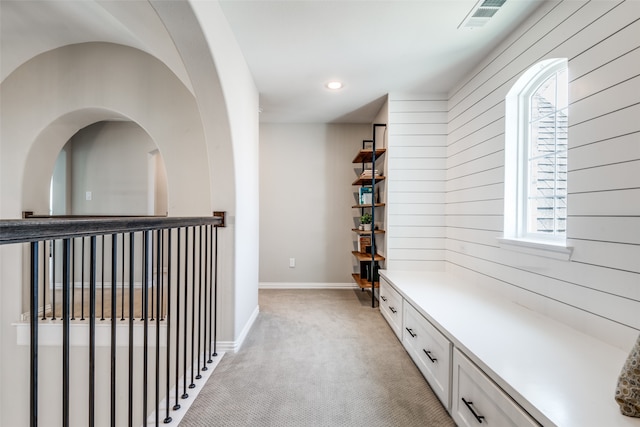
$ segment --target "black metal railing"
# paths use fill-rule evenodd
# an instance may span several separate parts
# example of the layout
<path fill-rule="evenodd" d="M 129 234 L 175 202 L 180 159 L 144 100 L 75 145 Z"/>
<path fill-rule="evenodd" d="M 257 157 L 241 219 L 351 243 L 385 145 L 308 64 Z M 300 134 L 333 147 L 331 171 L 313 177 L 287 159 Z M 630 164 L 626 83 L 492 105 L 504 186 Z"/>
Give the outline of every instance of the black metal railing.
<path fill-rule="evenodd" d="M 20 244 L 28 246 L 28 273 L 24 285 L 28 287 L 28 310 L 24 316 L 30 323 L 30 426 L 37 427 L 39 418 L 39 388 L 59 387 L 40 383 L 41 369 L 56 369 L 47 361 L 39 360 L 39 330 L 44 322 L 62 327 L 62 341 L 58 343 L 62 353 L 60 396 L 61 426 L 79 425 L 95 427 L 97 406 L 107 404 L 96 396 L 109 396 L 108 409 L 101 407 L 100 414 L 109 413 L 108 424 L 102 416 L 98 425 L 122 426 L 147 425 L 149 414 L 154 414 L 152 424 L 171 423 L 171 411 L 181 408 L 180 401 L 189 398 L 188 390 L 193 388 L 216 356 L 216 328 L 218 276 L 218 228 L 225 226 L 224 212 L 215 212 L 213 217 L 184 218 L 132 217 L 75 218 L 71 217 L 31 217 L 20 220 L 0 220 L 0 244 Z M 73 351 L 70 326 L 82 323 L 88 330 L 88 351 Z M 73 380 L 72 362 L 74 366 L 88 365 L 87 375 L 80 375 L 85 385 Z M 111 331 L 108 343 L 97 344 L 97 327 L 103 325 Z M 108 379 L 97 381 L 97 375 L 109 372 Z M 58 425 L 58 421 L 47 420 L 43 425 Z M 108 382 L 109 393 L 98 388 Z M 126 396 L 127 405 L 122 404 L 122 396 Z M 88 405 L 82 409 L 73 405 Z M 141 331 L 142 339 L 135 339 Z M 81 357 L 89 357 L 80 363 Z"/>

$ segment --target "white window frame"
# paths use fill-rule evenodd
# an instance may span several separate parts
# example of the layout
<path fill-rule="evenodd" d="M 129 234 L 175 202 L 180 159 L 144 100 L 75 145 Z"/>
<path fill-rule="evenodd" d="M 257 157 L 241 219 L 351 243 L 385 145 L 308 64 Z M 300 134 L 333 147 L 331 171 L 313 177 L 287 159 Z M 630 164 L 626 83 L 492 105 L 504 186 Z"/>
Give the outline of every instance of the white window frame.
<path fill-rule="evenodd" d="M 561 70 L 567 68 L 567 58 L 555 58 L 542 61 L 530 68 L 518 79 L 505 98 L 505 185 L 504 208 L 504 236 L 498 239 L 501 247 L 522 252 L 548 257 L 567 260 L 571 258 L 572 248 L 566 246 L 566 235 L 548 235 L 544 233 L 531 233 L 527 231 L 528 170 L 529 166 L 528 152 L 530 135 L 530 98 L 545 81 Z"/>

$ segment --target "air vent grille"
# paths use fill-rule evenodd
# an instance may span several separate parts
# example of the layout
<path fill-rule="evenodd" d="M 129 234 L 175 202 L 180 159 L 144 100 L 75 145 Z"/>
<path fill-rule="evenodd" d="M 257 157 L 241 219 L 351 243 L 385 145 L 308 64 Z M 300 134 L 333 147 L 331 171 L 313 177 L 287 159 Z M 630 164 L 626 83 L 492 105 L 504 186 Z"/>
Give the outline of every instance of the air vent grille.
<path fill-rule="evenodd" d="M 498 10 L 499 9 L 489 8 L 478 8 L 474 13 L 472 16 L 475 18 L 490 18 L 494 16 L 494 15 Z"/>
<path fill-rule="evenodd" d="M 479 0 L 467 15 L 458 28 L 480 28 L 487 24 L 488 22 L 506 2 L 506 0 Z"/>
<path fill-rule="evenodd" d="M 499 8 L 505 4 L 506 0 L 485 0 L 480 7 L 485 8 L 489 7 L 492 8 Z"/>

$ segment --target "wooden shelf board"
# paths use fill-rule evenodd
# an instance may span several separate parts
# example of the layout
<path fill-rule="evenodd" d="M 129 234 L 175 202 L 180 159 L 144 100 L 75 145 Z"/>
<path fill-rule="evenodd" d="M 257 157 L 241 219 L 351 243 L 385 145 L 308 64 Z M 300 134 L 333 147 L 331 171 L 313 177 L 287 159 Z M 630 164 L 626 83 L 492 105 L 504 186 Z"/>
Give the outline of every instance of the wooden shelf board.
<path fill-rule="evenodd" d="M 370 289 L 371 287 L 371 282 L 370 282 L 365 279 L 361 279 L 359 274 L 353 272 L 352 276 L 354 280 L 359 287 L 363 289 Z M 375 288 L 379 288 L 379 282 L 375 282 L 374 285 Z"/>
<path fill-rule="evenodd" d="M 351 184 L 354 185 L 370 185 L 372 182 L 374 177 L 375 179 L 376 184 L 377 183 L 386 179 L 386 178 L 387 177 L 378 175 L 379 176 L 371 177 L 362 178 L 364 177 L 359 177 Z"/>
<path fill-rule="evenodd" d="M 360 209 L 361 208 L 371 208 L 372 206 L 371 204 L 361 204 L 363 205 L 357 204 L 359 205 L 353 205 L 352 208 Z M 373 206 L 375 207 L 384 207 L 385 205 L 385 203 L 377 203 Z"/>
<path fill-rule="evenodd" d="M 353 232 L 355 232 L 360 235 L 370 235 L 372 231 L 368 231 L 356 229 L 352 229 Z M 377 229 L 374 234 L 384 234 L 385 232 L 385 230 Z"/>
<path fill-rule="evenodd" d="M 352 251 L 352 253 L 358 260 L 359 261 L 371 261 L 372 256 L 368 253 L 363 253 L 356 251 Z M 378 254 L 376 254 L 374 258 L 374 261 L 384 261 L 385 259 L 384 257 Z"/>
<path fill-rule="evenodd" d="M 355 157 L 351 163 L 371 163 L 373 156 L 373 149 L 361 149 Z M 380 149 L 376 149 L 376 159 L 383 155 L 387 150 L 383 148 L 378 148 Z"/>

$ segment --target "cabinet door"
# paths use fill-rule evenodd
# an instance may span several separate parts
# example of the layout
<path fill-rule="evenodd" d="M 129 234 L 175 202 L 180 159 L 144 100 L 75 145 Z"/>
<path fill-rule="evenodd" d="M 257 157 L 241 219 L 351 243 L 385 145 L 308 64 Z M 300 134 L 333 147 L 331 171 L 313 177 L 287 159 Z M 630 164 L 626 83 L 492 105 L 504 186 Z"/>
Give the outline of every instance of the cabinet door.
<path fill-rule="evenodd" d="M 450 409 L 451 352 L 452 346 L 449 340 L 443 335 L 409 303 L 405 299 L 403 309 L 403 343 L 406 349 L 445 408 Z"/>
<path fill-rule="evenodd" d="M 380 311 L 387 321 L 398 338 L 398 339 L 402 340 L 402 296 L 382 277 L 380 277 L 379 300 L 380 301 L 379 305 Z"/>
<path fill-rule="evenodd" d="M 525 427 L 541 426 L 518 405 L 465 356 L 458 349 L 454 349 L 453 360 L 453 389 L 451 415 L 458 426 Z"/>

